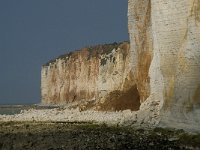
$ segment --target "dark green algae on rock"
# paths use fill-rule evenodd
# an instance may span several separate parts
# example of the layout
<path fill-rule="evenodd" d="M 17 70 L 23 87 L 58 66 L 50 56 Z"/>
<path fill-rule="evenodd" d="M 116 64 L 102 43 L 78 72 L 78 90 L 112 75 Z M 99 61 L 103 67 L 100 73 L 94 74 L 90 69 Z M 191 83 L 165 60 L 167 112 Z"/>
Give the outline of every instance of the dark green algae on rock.
<path fill-rule="evenodd" d="M 35 150 L 39 149 L 44 150 L 57 150 L 55 149 L 64 150 L 76 150 L 83 149 L 81 150 L 108 149 L 124 150 L 129 149 L 143 149 L 145 150 L 150 149 L 154 150 L 155 149 L 200 149 L 200 135 L 194 135 L 186 133 L 182 130 L 164 129 L 161 128 L 147 129 L 129 127 L 109 126 L 103 124 L 99 124 L 84 122 L 67 122 L 69 123 L 63 122 L 0 122 L 0 150 L 19 150 L 28 149 Z"/>

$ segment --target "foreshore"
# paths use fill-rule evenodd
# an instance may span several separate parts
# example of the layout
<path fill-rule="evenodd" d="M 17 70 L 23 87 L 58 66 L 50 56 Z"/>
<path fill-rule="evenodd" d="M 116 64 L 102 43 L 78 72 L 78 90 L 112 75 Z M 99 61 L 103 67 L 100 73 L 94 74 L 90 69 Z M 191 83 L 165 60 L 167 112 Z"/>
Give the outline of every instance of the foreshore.
<path fill-rule="evenodd" d="M 155 126 L 147 126 L 137 123 L 137 112 L 127 110 L 115 112 L 97 111 L 92 110 L 82 111 L 79 108 L 73 109 L 58 107 L 60 108 L 44 109 L 34 109 L 22 110 L 21 113 L 13 115 L 0 115 L 0 149 L 200 149 L 200 134 L 189 133 L 182 130 L 168 129 L 159 128 Z"/>
<path fill-rule="evenodd" d="M 113 125 L 114 124 L 120 125 L 124 124 L 129 125 L 133 125 L 137 118 L 137 113 L 129 110 L 120 111 L 116 112 L 103 112 L 90 110 L 86 111 L 81 111 L 77 108 L 78 109 L 59 108 L 55 108 L 53 109 L 47 109 L 35 110 L 37 109 L 22 110 L 21 113 L 13 115 L 0 115 L 0 122 L 19 121 L 23 121 L 52 122 L 93 122 L 104 123 Z"/>
<path fill-rule="evenodd" d="M 39 149 L 49 150 L 58 149 L 62 150 L 69 149 L 88 149 L 86 150 L 100 149 L 141 149 L 200 149 L 200 135 L 191 135 L 181 130 L 162 129 L 162 128 L 147 129 L 130 127 L 131 126 L 125 127 L 126 126 L 121 127 L 114 125 L 99 124 L 88 122 L 49 122 L 27 121 L 20 122 L 14 121 L 8 121 L 6 122 L 0 122 L 0 149 L 34 149 L 32 150 Z"/>

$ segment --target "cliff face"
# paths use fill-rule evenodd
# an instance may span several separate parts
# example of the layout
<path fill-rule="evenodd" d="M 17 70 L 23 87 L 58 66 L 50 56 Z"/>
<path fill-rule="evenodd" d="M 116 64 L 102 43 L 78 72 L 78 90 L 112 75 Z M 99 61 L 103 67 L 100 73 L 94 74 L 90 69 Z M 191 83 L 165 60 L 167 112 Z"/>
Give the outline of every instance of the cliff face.
<path fill-rule="evenodd" d="M 117 110 L 126 109 L 139 110 L 137 113 L 137 121 L 140 123 L 146 122 L 152 124 L 158 124 L 164 126 L 182 128 L 195 129 L 200 130 L 200 36 L 200 0 L 129 0 L 128 7 L 128 24 L 130 39 L 130 45 L 126 43 L 99 46 L 83 49 L 58 58 L 54 61 L 43 66 L 42 71 L 42 101 L 46 104 L 62 104 L 80 101 L 94 101 L 88 104 L 98 110 Z"/>
<path fill-rule="evenodd" d="M 130 64 L 129 66 L 130 57 L 129 44 L 126 42 L 123 43 L 119 44 L 116 43 L 96 46 L 82 49 L 59 57 L 55 60 L 48 63 L 42 67 L 42 103 L 47 104 L 64 104 L 79 101 L 95 101 L 92 105 L 97 107 L 97 109 L 120 109 L 120 104 L 113 106 L 111 100 L 108 105 L 107 100 L 114 96 L 117 100 L 118 97 L 118 102 L 122 102 L 122 97 L 127 94 L 127 92 L 133 91 L 133 97 L 130 97 L 136 105 L 132 104 L 133 106 L 128 105 L 123 107 L 135 110 L 139 108 L 139 100 L 138 93 L 135 99 L 134 93 L 138 91 L 136 87 L 132 81 L 133 76 L 130 72 Z M 97 101 L 101 99 L 101 102 Z"/>
<path fill-rule="evenodd" d="M 154 31 L 154 41 L 155 45 L 157 45 L 154 49 L 154 59 L 152 63 L 152 70 L 150 74 L 152 82 L 156 80 L 160 80 L 160 84 L 152 83 L 152 89 L 155 88 L 150 95 L 155 95 L 154 100 L 159 98 L 162 104 L 161 115 L 162 116 L 161 121 L 169 126 L 194 126 L 195 128 L 199 128 L 200 120 L 200 93 L 199 89 L 200 81 L 200 26 L 199 18 L 200 12 L 200 0 L 186 0 L 180 1 L 176 0 L 172 0 L 167 3 L 164 1 L 157 3 L 156 1 L 152 2 L 152 9 L 155 10 L 152 14 L 152 28 Z M 163 92 L 157 93 L 159 87 Z M 161 8 L 160 10 L 156 8 Z"/>
<path fill-rule="evenodd" d="M 130 47 L 131 45 L 130 53 L 131 57 L 130 61 L 131 69 L 133 73 L 135 78 L 134 79 L 137 85 L 138 90 L 140 94 L 140 98 L 141 102 L 143 102 L 149 97 L 150 91 L 150 85 L 149 70 L 153 54 L 152 49 L 153 51 L 151 20 L 151 1 L 149 0 L 130 0 L 128 4 L 128 24 L 130 39 Z"/>
<path fill-rule="evenodd" d="M 171 0 L 167 1 L 163 0 L 129 0 L 129 27 L 131 51 L 133 59 L 132 63 L 134 74 L 143 73 L 142 79 L 136 77 L 136 80 L 140 82 L 138 85 L 138 89 L 142 89 L 146 92 L 140 92 L 144 98 L 138 114 L 141 121 L 148 122 L 156 122 L 166 126 L 199 129 L 200 119 L 200 92 L 199 88 L 200 82 L 200 6 L 200 0 Z M 142 63 L 139 54 L 142 54 Z"/>

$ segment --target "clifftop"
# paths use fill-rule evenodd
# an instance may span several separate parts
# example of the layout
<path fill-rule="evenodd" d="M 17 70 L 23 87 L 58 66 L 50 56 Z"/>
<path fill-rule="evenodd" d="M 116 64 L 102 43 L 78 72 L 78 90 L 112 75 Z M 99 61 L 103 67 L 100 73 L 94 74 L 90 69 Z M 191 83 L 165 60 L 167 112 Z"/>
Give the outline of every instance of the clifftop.
<path fill-rule="evenodd" d="M 120 42 L 118 43 L 116 42 L 108 44 L 101 44 L 93 46 L 89 46 L 84 48 L 82 48 L 78 50 L 74 50 L 67 53 L 59 56 L 56 58 L 49 61 L 42 66 L 46 67 L 44 66 L 50 66 L 48 65 L 53 64 L 57 61 L 55 60 L 62 59 L 67 59 L 72 56 L 72 57 L 78 53 L 79 53 L 83 52 L 88 54 L 87 60 L 88 59 L 89 61 L 90 57 L 96 57 L 100 55 L 107 54 L 111 53 L 113 49 L 117 49 L 119 46 L 119 48 L 123 48 L 123 45 L 124 47 L 126 43 L 130 43 L 127 41 L 123 41 L 125 42 Z"/>

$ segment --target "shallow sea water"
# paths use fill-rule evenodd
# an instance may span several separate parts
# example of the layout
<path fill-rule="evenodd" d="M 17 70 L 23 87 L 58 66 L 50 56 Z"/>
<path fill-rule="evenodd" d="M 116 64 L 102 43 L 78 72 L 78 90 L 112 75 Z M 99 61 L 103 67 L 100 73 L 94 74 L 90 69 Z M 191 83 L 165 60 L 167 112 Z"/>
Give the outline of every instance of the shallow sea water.
<path fill-rule="evenodd" d="M 20 110 L 26 110 L 34 108 L 35 109 L 41 109 L 39 110 L 44 109 L 49 109 L 58 108 L 58 106 L 48 106 L 32 105 L 0 105 L 0 115 L 11 115 L 18 114 L 22 111 Z"/>

